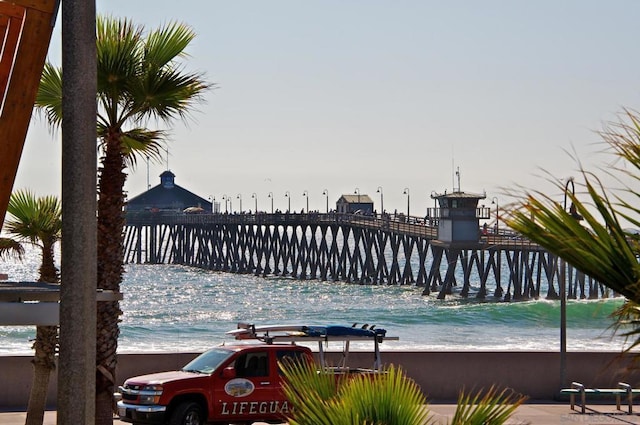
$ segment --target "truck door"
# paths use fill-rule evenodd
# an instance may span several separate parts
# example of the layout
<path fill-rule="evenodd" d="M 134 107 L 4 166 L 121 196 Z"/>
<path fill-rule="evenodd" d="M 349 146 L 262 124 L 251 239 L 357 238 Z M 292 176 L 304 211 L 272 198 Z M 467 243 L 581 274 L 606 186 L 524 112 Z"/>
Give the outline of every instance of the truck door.
<path fill-rule="evenodd" d="M 274 368 L 273 350 L 266 350 L 262 351 L 250 351 L 240 354 L 231 365 L 235 370 L 235 377 L 231 379 L 225 379 L 215 389 L 217 405 L 216 410 L 216 421 L 219 413 L 220 419 L 229 420 L 257 420 L 282 417 L 281 411 L 288 408 L 279 391 L 279 381 L 277 372 Z"/>

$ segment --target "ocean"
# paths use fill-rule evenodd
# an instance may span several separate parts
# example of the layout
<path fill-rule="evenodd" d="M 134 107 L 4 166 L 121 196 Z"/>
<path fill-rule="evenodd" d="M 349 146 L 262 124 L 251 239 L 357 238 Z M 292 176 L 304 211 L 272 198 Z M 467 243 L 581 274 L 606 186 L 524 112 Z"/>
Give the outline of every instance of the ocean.
<path fill-rule="evenodd" d="M 421 286 L 364 285 L 273 277 L 269 278 L 216 272 L 173 265 L 127 265 L 122 290 L 124 297 L 121 306 L 123 312 L 118 350 L 122 353 L 151 352 L 199 352 L 228 339 L 224 332 L 236 328 L 238 322 L 261 324 L 346 325 L 367 324 L 386 329 L 387 335 L 398 336 L 400 341 L 387 341 L 380 347 L 384 350 L 495 351 L 513 350 L 532 351 L 558 351 L 560 346 L 560 301 L 541 300 L 511 302 L 482 302 L 453 296 L 445 300 L 437 300 L 435 295 L 423 296 Z M 620 297 L 603 300 L 568 300 L 567 305 L 567 351 L 621 351 L 625 341 L 621 336 L 614 337 L 610 328 L 613 322 L 609 315 L 624 302 Z M 29 355 L 36 328 L 32 326 L 0 326 L 0 355 Z M 38 251 L 29 250 L 23 262 L 8 261 L 0 262 L 0 272 L 8 273 L 11 281 L 35 281 L 39 261 Z"/>

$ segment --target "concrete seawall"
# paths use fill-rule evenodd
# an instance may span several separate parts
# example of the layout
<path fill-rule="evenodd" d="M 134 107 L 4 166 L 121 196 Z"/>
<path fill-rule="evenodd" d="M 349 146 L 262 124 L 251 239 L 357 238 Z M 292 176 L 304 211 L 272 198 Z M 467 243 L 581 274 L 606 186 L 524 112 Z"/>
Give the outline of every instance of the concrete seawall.
<path fill-rule="evenodd" d="M 555 400 L 560 388 L 560 355 L 556 352 L 481 352 L 477 351 L 461 352 L 416 351 L 412 352 L 382 352 L 383 363 L 400 365 L 420 386 L 432 403 L 455 401 L 460 390 L 464 388 L 468 390 L 486 388 L 496 384 L 499 388 L 509 387 L 520 393 L 527 395 L 533 400 Z M 621 381 L 629 382 L 632 386 L 640 387 L 640 371 L 630 372 L 631 357 L 615 352 L 569 352 L 567 356 L 567 380 L 580 382 L 590 387 L 611 388 Z M 31 356 L 0 356 L 0 410 L 26 410 L 32 374 Z M 198 353 L 155 353 L 151 354 L 119 354 L 118 359 L 117 381 L 119 386 L 127 377 L 154 372 L 180 369 Z M 372 353 L 352 352 L 349 358 L 351 364 L 369 368 L 373 363 Z M 57 378 L 54 374 L 49 388 L 48 407 L 54 409 L 56 402 Z M 329 353 L 329 364 L 338 364 L 339 353 Z"/>

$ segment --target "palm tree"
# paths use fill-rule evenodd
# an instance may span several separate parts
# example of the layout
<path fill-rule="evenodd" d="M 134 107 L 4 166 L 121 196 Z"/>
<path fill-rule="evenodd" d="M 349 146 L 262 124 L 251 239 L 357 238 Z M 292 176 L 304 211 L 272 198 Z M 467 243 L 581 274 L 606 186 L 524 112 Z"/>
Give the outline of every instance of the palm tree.
<path fill-rule="evenodd" d="M 572 191 L 568 191 L 568 182 L 555 181 L 556 185 L 572 204 L 568 211 L 550 196 L 540 191 L 527 191 L 511 213 L 506 223 L 512 228 L 627 299 L 623 306 L 615 313 L 616 323 L 614 327 L 617 331 L 629 326 L 624 336 L 635 338 L 626 350 L 630 350 L 640 343 L 640 264 L 637 259 L 640 252 L 640 237 L 637 233 L 622 227 L 623 220 L 640 229 L 640 208 L 631 203 L 640 197 L 640 192 L 623 181 L 627 179 L 636 184 L 640 178 L 640 118 L 637 112 L 625 109 L 618 121 L 606 124 L 600 135 L 605 143 L 612 151 L 618 164 L 607 164 L 606 174 L 622 184 L 621 190 L 614 191 L 606 190 L 600 178 L 593 172 L 586 171 L 580 166 L 581 183 L 588 198 L 586 202 L 581 201 Z M 579 216 L 584 220 L 584 225 L 575 218 Z"/>
<path fill-rule="evenodd" d="M 132 24 L 129 20 L 106 17 L 97 17 L 97 98 L 98 104 L 97 127 L 101 155 L 98 179 L 98 232 L 97 236 L 98 284 L 99 289 L 119 291 L 123 273 L 123 239 L 126 168 L 135 166 L 137 156 L 159 159 L 160 148 L 167 135 L 161 130 L 151 130 L 143 126 L 151 119 L 168 124 L 177 118 L 185 119 L 210 85 L 204 79 L 202 74 L 185 72 L 179 60 L 186 57 L 185 51 L 196 34 L 184 24 L 169 23 L 145 34 L 145 27 Z M 96 424 L 112 424 L 117 342 L 119 332 L 118 323 L 121 312 L 118 302 L 100 302 L 97 307 L 97 369 L 99 373 L 96 382 Z M 62 70 L 46 63 L 36 101 L 36 108 L 43 112 L 51 126 L 58 126 L 62 119 Z"/>
<path fill-rule="evenodd" d="M 20 240 L 35 245 L 41 249 L 41 261 L 38 282 L 59 283 L 59 274 L 54 262 L 54 245 L 60 240 L 62 225 L 61 215 L 62 213 L 60 201 L 55 196 L 48 196 L 37 198 L 29 191 L 18 191 L 11 195 L 7 210 L 10 216 L 5 225 L 6 231 Z M 26 425 L 37 425 L 43 423 L 49 381 L 51 373 L 55 368 L 55 357 L 58 340 L 57 326 L 37 326 L 36 331 L 33 381 L 31 387 L 26 420 Z"/>

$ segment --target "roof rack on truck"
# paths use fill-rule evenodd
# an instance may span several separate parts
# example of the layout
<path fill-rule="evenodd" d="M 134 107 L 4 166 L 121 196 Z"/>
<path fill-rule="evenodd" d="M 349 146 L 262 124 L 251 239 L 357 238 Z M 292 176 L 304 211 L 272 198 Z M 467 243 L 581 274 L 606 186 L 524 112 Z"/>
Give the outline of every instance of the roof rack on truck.
<path fill-rule="evenodd" d="M 352 326 L 334 325 L 267 325 L 257 326 L 251 323 L 240 322 L 235 330 L 228 331 L 227 334 L 238 340 L 244 340 L 253 339 L 262 341 L 268 344 L 280 342 L 318 342 L 319 363 L 324 369 L 329 368 L 326 363 L 323 343 L 336 342 L 344 342 L 341 365 L 334 369 L 339 369 L 345 367 L 348 357 L 351 341 L 358 342 L 372 341 L 374 345 L 374 362 L 373 369 L 377 370 L 382 366 L 380 355 L 379 344 L 385 341 L 398 341 L 398 337 L 385 335 L 387 330 L 366 324 L 360 326 L 356 322 Z"/>

